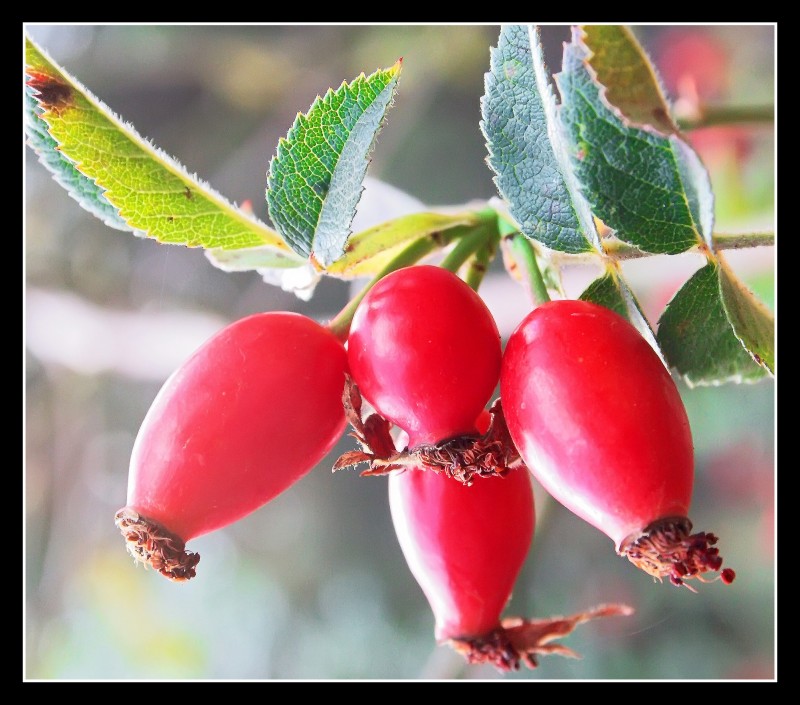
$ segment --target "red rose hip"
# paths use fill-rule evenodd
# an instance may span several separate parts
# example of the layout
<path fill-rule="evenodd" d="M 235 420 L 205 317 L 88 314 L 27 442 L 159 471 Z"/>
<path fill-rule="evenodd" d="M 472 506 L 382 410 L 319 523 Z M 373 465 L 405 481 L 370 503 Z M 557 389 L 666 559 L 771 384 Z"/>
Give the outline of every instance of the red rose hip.
<path fill-rule="evenodd" d="M 546 490 L 561 503 L 614 540 L 618 552 L 659 580 L 668 577 L 677 586 L 689 579 L 722 568 L 714 534 L 691 534 L 692 525 L 688 518 L 694 479 L 694 453 L 689 421 L 677 387 L 655 351 L 628 321 L 605 307 L 581 300 L 550 301 L 531 312 L 511 335 L 504 352 L 501 375 L 501 396 L 508 430 L 524 461 Z M 734 579 L 734 571 L 725 568 L 719 577 L 726 583 Z"/>
<path fill-rule="evenodd" d="M 348 358 L 352 377 L 363 395 L 381 415 L 407 432 L 410 446 L 433 445 L 445 439 L 476 432 L 474 422 L 490 398 L 498 382 L 502 352 L 499 332 L 490 311 L 479 295 L 454 273 L 436 266 L 415 265 L 392 272 L 377 282 L 360 303 L 351 324 L 348 342 Z"/>
<path fill-rule="evenodd" d="M 536 668 L 538 655 L 555 653 L 568 656 L 578 656 L 572 650 L 552 641 L 571 633 L 577 625 L 595 618 L 631 614 L 631 607 L 618 604 L 607 604 L 566 617 L 527 620 L 514 617 L 500 619 L 534 538 L 535 522 L 534 497 L 530 474 L 524 466 L 506 469 L 502 474 L 478 478 L 471 484 L 464 484 L 442 473 L 426 470 L 419 466 L 391 473 L 388 479 L 390 509 L 395 531 L 407 564 L 426 597 L 435 618 L 435 638 L 441 643 L 448 643 L 470 663 L 489 663 L 502 672 L 518 669 L 522 661 L 530 668 Z M 491 415 L 484 411 L 476 422 L 479 432 L 487 432 Z M 401 432 L 398 442 L 403 445 L 406 440 Z"/>
<path fill-rule="evenodd" d="M 262 506 L 311 470 L 341 437 L 346 423 L 341 399 L 348 363 L 343 345 L 328 329 L 299 313 L 269 312 L 251 315 L 224 328 L 205 343 L 166 381 L 145 417 L 134 444 L 129 473 L 127 505 L 117 513 L 116 521 L 133 556 L 174 581 L 193 578 L 199 555 L 184 551 L 186 541 L 230 524 Z"/>
<path fill-rule="evenodd" d="M 499 627 L 501 614 L 507 603 L 532 541 L 535 521 L 533 494 L 529 473 L 523 468 L 516 468 L 501 477 L 482 478 L 468 486 L 439 473 L 414 469 L 391 474 L 388 479 L 391 514 L 398 539 L 409 567 L 426 596 L 435 617 L 435 637 L 439 641 L 480 637 Z"/>

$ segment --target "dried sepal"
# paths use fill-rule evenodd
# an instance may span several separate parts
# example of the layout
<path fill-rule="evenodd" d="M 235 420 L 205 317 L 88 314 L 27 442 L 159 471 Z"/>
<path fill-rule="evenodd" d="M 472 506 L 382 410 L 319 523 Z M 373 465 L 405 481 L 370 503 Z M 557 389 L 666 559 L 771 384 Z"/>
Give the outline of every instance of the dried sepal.
<path fill-rule="evenodd" d="M 496 400 L 489 411 L 490 423 L 485 434 L 465 434 L 430 445 L 423 445 L 409 449 L 397 450 L 391 435 L 392 424 L 383 417 L 373 412 L 363 419 L 363 401 L 357 386 L 351 377 L 347 376 L 343 398 L 345 414 L 353 430 L 349 435 L 358 441 L 362 450 L 347 451 L 334 462 L 333 471 L 365 463 L 369 463 L 369 468 L 361 473 L 362 476 L 383 475 L 410 467 L 442 473 L 466 485 L 472 484 L 474 476 L 486 477 L 505 474 L 509 468 L 522 464 L 521 458 L 510 436 L 505 421 L 500 400 Z"/>
<path fill-rule="evenodd" d="M 532 619 L 510 618 L 504 619 L 498 627 L 487 634 L 476 637 L 450 639 L 448 643 L 471 664 L 492 664 L 498 671 L 505 672 L 519 669 L 522 662 L 531 670 L 538 666 L 537 656 L 552 654 L 573 658 L 580 658 L 579 654 L 567 647 L 551 642 L 556 639 L 570 634 L 578 625 L 597 618 L 613 616 L 627 616 L 633 614 L 633 608 L 623 604 L 606 604 L 566 617 L 553 617 L 545 619 Z"/>
<path fill-rule="evenodd" d="M 372 413 L 363 419 L 363 401 L 358 387 L 350 376 L 346 375 L 343 397 L 343 405 L 347 420 L 353 430 L 348 434 L 360 444 L 362 450 L 347 451 L 336 460 L 332 468 L 334 472 L 345 467 L 350 467 L 369 462 L 370 468 L 360 474 L 367 475 L 385 474 L 395 469 L 393 461 L 403 462 L 404 453 L 396 450 L 391 434 L 391 423 L 377 413 Z"/>

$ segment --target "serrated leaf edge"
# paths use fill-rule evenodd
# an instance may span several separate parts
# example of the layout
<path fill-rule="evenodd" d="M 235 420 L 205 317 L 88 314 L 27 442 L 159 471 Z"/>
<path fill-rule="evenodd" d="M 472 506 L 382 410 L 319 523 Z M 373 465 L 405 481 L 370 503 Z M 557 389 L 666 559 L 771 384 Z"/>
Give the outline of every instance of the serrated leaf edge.
<path fill-rule="evenodd" d="M 681 372 L 674 368 L 668 367 L 676 373 L 690 389 L 701 387 L 718 387 L 729 383 L 738 384 L 753 384 L 761 381 L 764 377 L 746 377 L 741 373 L 734 374 L 714 379 L 696 379 L 689 373 Z M 688 281 L 694 277 L 706 267 L 711 266 L 717 270 L 717 281 L 718 289 L 722 288 L 719 274 L 720 268 L 719 262 L 714 259 L 709 259 L 690 276 L 675 293 L 666 305 L 659 318 L 659 333 L 661 321 L 666 312 L 683 290 Z M 729 319 L 727 309 L 725 308 L 721 290 L 719 294 L 721 303 L 732 332 L 739 342 L 745 347 L 734 331 Z M 751 357 L 753 356 L 746 350 Z M 752 361 L 757 364 L 755 360 Z"/>
<path fill-rule="evenodd" d="M 299 111 L 286 136 L 280 138 L 276 152 L 270 161 L 267 176 L 267 200 L 268 208 L 271 212 L 272 206 L 269 194 L 273 187 L 274 169 L 292 143 L 292 138 L 308 124 L 308 116 L 318 105 L 323 104 L 341 91 L 351 89 L 361 83 L 366 83 L 374 76 L 380 73 L 388 74 L 390 78 L 385 87 L 377 94 L 375 99 L 359 117 L 349 134 L 342 152 L 337 157 L 337 165 L 350 141 L 349 137 L 366 113 L 378 103 L 378 97 L 388 91 L 389 97 L 382 110 L 383 115 L 376 128 L 369 146 L 364 155 L 364 167 L 362 177 L 362 184 L 349 217 L 350 224 L 357 212 L 357 207 L 364 190 L 363 178 L 371 161 L 371 157 L 378 134 L 385 124 L 386 115 L 394 102 L 394 97 L 403 61 L 402 57 L 389 69 L 377 69 L 368 76 L 363 71 L 354 79 L 348 82 L 344 79 L 337 89 L 329 88 L 323 96 L 317 95 L 305 113 Z M 352 232 L 349 227 L 340 252 L 332 258 L 321 256 L 315 245 L 320 222 L 322 222 L 326 204 L 331 193 L 336 171 L 335 166 L 331 173 L 331 183 L 324 197 L 316 223 L 310 222 L 302 213 L 295 211 L 297 217 L 308 225 L 313 231 L 311 247 L 306 249 L 306 243 L 299 241 L 292 233 L 284 233 L 276 222 L 280 234 L 296 253 L 309 249 L 308 257 L 321 269 L 334 262 L 341 256 Z"/>
<path fill-rule="evenodd" d="M 619 108 L 610 102 L 607 96 L 607 88 L 599 79 L 597 72 L 591 64 L 591 59 L 595 54 L 584 40 L 586 34 L 581 25 L 571 25 L 571 39 L 572 43 L 580 46 L 585 53 L 582 62 L 586 68 L 592 80 L 598 87 L 598 93 L 603 105 L 613 113 L 625 127 L 639 129 L 665 139 L 669 138 L 672 133 L 665 132 L 650 124 L 637 123 L 625 116 Z"/>
<path fill-rule="evenodd" d="M 26 35 L 26 43 L 37 52 L 76 90 L 120 131 L 129 139 L 140 147 L 154 159 L 163 164 L 168 171 L 195 188 L 203 195 L 218 206 L 227 211 L 236 219 L 245 222 L 261 231 L 266 239 L 264 245 L 276 247 L 281 250 L 293 254 L 285 245 L 279 235 L 253 215 L 245 211 L 218 192 L 206 182 L 190 172 L 174 158 L 139 133 L 131 123 L 123 119 L 50 56 L 47 51 L 37 44 L 30 36 Z M 80 164 L 62 152 L 65 157 L 75 164 L 76 169 L 103 189 L 103 194 L 110 204 L 120 211 L 120 207 L 115 201 L 114 196 L 100 180 L 84 173 Z M 44 115 L 39 117 L 48 127 L 48 132 L 55 141 L 60 143 L 50 132 L 50 125 Z M 137 234 L 147 237 L 153 237 L 140 229 L 130 228 Z M 28 62 L 26 47 L 25 72 L 34 67 Z M 41 107 L 41 103 L 37 97 L 37 91 L 33 90 L 32 95 Z M 128 221 L 120 214 L 121 219 Z"/>
<path fill-rule="evenodd" d="M 372 160 L 372 156 L 379 132 L 383 129 L 386 121 L 386 115 L 393 105 L 395 93 L 398 81 L 401 61 L 388 71 L 394 75 L 381 93 L 388 93 L 388 98 L 384 104 L 380 99 L 380 93 L 376 98 L 367 108 L 354 126 L 353 132 L 371 111 L 380 112 L 380 119 L 364 155 L 364 163 L 361 175 L 361 185 L 357 197 L 354 201 L 348 219 L 348 224 L 346 236 L 343 241 L 340 251 L 336 252 L 330 249 L 322 250 L 314 248 L 316 259 L 324 266 L 335 262 L 343 253 L 352 231 L 351 225 L 356 213 L 358 204 L 364 191 L 363 179 Z M 316 231 L 320 232 L 320 226 L 325 223 L 331 196 L 336 193 L 336 184 L 341 181 L 340 170 L 334 169 L 329 188 L 322 205 Z M 348 151 L 348 146 L 356 143 L 348 139 L 339 157 L 341 160 Z M 363 81 L 369 80 L 364 76 Z"/>
<path fill-rule="evenodd" d="M 51 148 L 45 143 L 38 149 L 36 142 L 54 139 L 50 133 L 48 124 L 40 117 L 41 106 L 35 97 L 33 89 L 26 85 L 26 104 L 23 109 L 26 135 L 26 144 L 32 149 L 38 160 L 50 174 L 51 178 L 82 208 L 97 218 L 107 226 L 123 232 L 129 232 L 139 237 L 145 237 L 144 233 L 131 228 L 120 216 L 117 208 L 105 197 L 103 189 L 97 185 L 95 180 L 87 176 L 76 168 L 74 162 L 55 147 Z M 58 169 L 48 161 L 48 153 L 54 153 L 58 161 L 77 179 L 83 180 L 87 186 L 95 189 L 96 205 L 81 198 L 83 194 L 78 193 L 75 184 L 70 183 L 66 173 Z M 29 107 L 27 101 L 28 97 L 34 104 Z"/>
<path fill-rule="evenodd" d="M 547 132 L 555 159 L 572 201 L 572 205 L 582 229 L 584 236 L 598 253 L 604 254 L 604 249 L 597 231 L 590 205 L 581 190 L 569 160 L 568 139 L 564 132 L 563 124 L 560 118 L 559 111 L 560 106 L 549 80 L 549 72 L 546 66 L 540 39 L 539 25 L 527 25 L 528 36 L 537 87 L 541 96 L 547 123 Z"/>
<path fill-rule="evenodd" d="M 556 120 L 554 125 L 550 118 L 557 113 L 548 110 L 551 106 L 548 101 L 557 102 L 547 77 L 548 72 L 542 56 L 540 60 L 544 76 L 541 80 L 533 58 L 534 54 L 534 46 L 541 54 L 541 47 L 538 38 L 538 25 L 526 25 L 504 24 L 501 27 L 501 35 L 504 28 L 508 26 L 526 27 L 537 86 L 542 96 L 542 103 L 546 116 L 546 127 L 551 151 L 570 198 L 574 200 L 575 196 L 564 174 L 565 164 L 554 148 L 553 140 L 567 139 L 561 132 L 561 120 Z M 500 202 L 496 207 L 501 210 L 509 221 L 515 223 L 519 231 L 524 233 L 517 219 L 511 212 L 512 205 L 505 196 L 500 181 L 501 176 L 492 164 L 492 160 L 496 156 L 492 148 L 490 135 L 486 133 L 485 120 L 482 116 L 479 124 L 487 152 L 485 160 L 493 175 L 492 179 L 500 198 L 492 197 Z M 590 218 L 591 225 L 589 229 L 590 235 L 583 233 L 585 241 L 602 255 L 603 250 L 591 217 Z M 481 99 L 481 114 L 489 91 L 488 81 L 493 75 L 491 68 L 484 75 L 484 90 Z M 583 213 L 575 210 L 573 202 L 572 204 L 579 227 L 584 227 Z M 540 241 L 535 240 L 544 250 L 558 252 Z M 490 48 L 490 55 L 494 58 L 494 53 L 499 50 L 499 42 Z M 580 202 L 589 205 L 579 191 L 578 196 Z M 536 34 L 535 41 L 531 41 L 531 31 L 533 27 Z M 543 82 L 545 88 L 543 92 L 541 87 Z"/>
<path fill-rule="evenodd" d="M 638 40 L 628 25 L 618 25 L 631 39 L 633 44 L 642 56 L 655 85 L 659 96 L 665 109 L 665 117 L 673 129 L 668 133 L 662 131 L 647 123 L 642 123 L 633 120 L 624 115 L 621 109 L 611 103 L 606 95 L 607 89 L 599 79 L 593 68 L 593 78 L 597 84 L 603 87 L 603 101 L 611 109 L 616 111 L 627 126 L 645 130 L 649 126 L 653 132 L 665 137 L 671 134 L 676 134 L 680 132 L 672 113 L 672 105 L 662 79 L 656 68 L 655 63 L 645 48 Z M 582 33 L 581 41 L 586 46 L 590 53 L 586 60 L 589 61 L 594 54 L 583 39 L 587 36 L 583 25 L 577 25 L 578 30 Z"/>
<path fill-rule="evenodd" d="M 743 338 L 737 331 L 727 305 L 722 283 L 722 277 L 725 276 L 729 278 L 732 284 L 738 288 L 742 293 L 748 296 L 748 299 L 754 307 L 759 309 L 769 317 L 774 319 L 774 315 L 770 309 L 748 289 L 745 287 L 741 281 L 730 268 L 726 261 L 718 253 L 717 257 L 718 279 L 720 299 L 723 308 L 734 335 L 756 364 L 766 371 L 769 376 L 774 378 L 774 370 L 769 367 L 765 361 L 751 351 Z"/>
<path fill-rule="evenodd" d="M 666 133 L 649 124 L 641 124 L 630 120 L 614 105 L 607 98 L 607 88 L 599 79 L 596 71 L 590 62 L 594 53 L 583 40 L 585 33 L 580 25 L 572 25 L 572 42 L 581 48 L 584 52 L 584 56 L 581 60 L 591 79 L 598 88 L 598 96 L 603 105 L 617 117 L 624 127 L 643 131 L 665 140 L 673 145 L 672 150 L 674 155 L 675 143 L 679 143 L 681 149 L 691 153 L 696 165 L 702 166 L 702 162 L 699 157 L 689 144 L 677 133 Z M 684 194 L 687 211 L 692 218 L 693 228 L 698 239 L 698 244 L 705 244 L 710 246 L 714 221 L 707 229 L 708 223 L 696 223 L 689 203 Z M 687 191 L 684 183 L 683 172 L 677 159 L 675 164 L 685 195 Z M 703 167 L 704 180 L 713 196 L 711 189 L 710 178 Z M 701 214 L 708 219 L 708 212 Z M 713 217 L 713 200 L 712 202 L 712 219 Z"/>

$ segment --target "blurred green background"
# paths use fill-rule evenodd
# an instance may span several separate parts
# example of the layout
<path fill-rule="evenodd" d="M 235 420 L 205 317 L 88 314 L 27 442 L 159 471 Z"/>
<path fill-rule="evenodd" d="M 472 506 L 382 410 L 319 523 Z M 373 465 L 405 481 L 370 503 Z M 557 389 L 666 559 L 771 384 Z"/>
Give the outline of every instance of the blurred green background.
<path fill-rule="evenodd" d="M 636 615 L 586 624 L 562 641 L 583 658 L 542 657 L 539 668 L 501 676 L 489 667 L 467 667 L 457 654 L 434 643 L 432 615 L 400 552 L 389 517 L 385 478 L 360 478 L 356 471 L 329 472 L 334 458 L 354 444 L 345 437 L 321 465 L 281 496 L 237 524 L 189 543 L 202 557 L 195 581 L 175 585 L 133 563 L 113 522 L 114 513 L 125 504 L 128 460 L 137 428 L 164 379 L 198 344 L 227 323 L 258 310 L 295 310 L 325 321 L 343 306 L 356 289 L 344 281 L 323 281 L 309 303 L 264 282 L 256 273 L 226 274 L 210 265 L 201 251 L 158 244 L 107 228 L 77 205 L 25 147 L 25 289 L 24 680 L 497 679 L 771 679 L 776 676 L 775 493 L 775 382 L 682 390 L 696 439 L 697 479 L 691 516 L 697 530 L 718 533 L 722 557 L 739 575 L 732 586 L 698 584 L 698 594 L 655 582 L 616 555 L 610 540 L 537 491 L 537 535 L 506 614 L 533 617 L 570 614 L 602 602 L 628 602 Z M 319 93 L 405 57 L 398 95 L 377 144 L 369 174 L 429 206 L 454 205 L 495 195 L 479 124 L 484 75 L 499 27 L 482 25 L 382 26 L 135 26 L 27 25 L 27 32 L 62 66 L 136 129 L 234 202 L 250 201 L 263 219 L 267 166 L 279 139 Z M 638 26 L 636 30 L 675 99 L 732 105 L 774 104 L 775 26 Z M 775 136 L 771 125 L 706 129 L 691 136 L 710 172 L 717 199 L 718 231 L 774 230 Z M 625 263 L 625 272 L 654 324 L 666 301 L 704 260 L 688 255 Z M 482 289 L 506 337 L 530 305 L 497 260 Z M 727 260 L 748 284 L 774 308 L 774 247 L 731 253 Z M 417 206 L 409 197 L 391 191 L 362 216 L 382 220 Z M 547 60 L 556 72 L 567 26 L 545 26 L 542 34 Z M 575 297 L 597 272 L 575 267 L 564 272 L 568 294 Z"/>

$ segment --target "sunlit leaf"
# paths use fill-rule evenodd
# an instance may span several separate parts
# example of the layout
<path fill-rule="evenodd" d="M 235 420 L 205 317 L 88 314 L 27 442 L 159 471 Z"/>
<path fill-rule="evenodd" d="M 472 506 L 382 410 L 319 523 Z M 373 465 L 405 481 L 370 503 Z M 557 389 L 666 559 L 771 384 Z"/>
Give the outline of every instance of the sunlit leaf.
<path fill-rule="evenodd" d="M 277 233 L 226 200 L 145 139 L 57 65 L 30 38 L 26 38 L 26 127 L 29 145 L 37 152 L 40 160 L 82 206 L 114 227 L 131 230 L 164 243 L 227 249 L 258 246 L 267 247 L 284 266 L 290 258 L 299 265 L 303 262 L 288 248 Z"/>
<path fill-rule="evenodd" d="M 26 90 L 25 101 L 26 132 L 29 146 L 37 153 L 39 160 L 51 173 L 54 179 L 84 208 L 109 226 L 122 231 L 131 231 L 130 226 L 120 217 L 117 209 L 103 196 L 103 190 L 93 180 L 81 173 L 69 159 L 59 150 L 56 142 L 49 134 L 47 124 L 40 116 L 43 111 L 31 90 Z"/>
<path fill-rule="evenodd" d="M 355 234 L 349 238 L 344 254 L 334 263 L 325 269 L 328 274 L 350 277 L 372 275 L 376 274 L 396 254 L 397 250 L 413 240 L 423 237 L 438 238 L 458 227 L 475 227 L 479 222 L 475 215 L 469 213 L 453 215 L 425 212 L 400 217 L 377 225 Z"/>
<path fill-rule="evenodd" d="M 300 255 L 315 258 L 324 268 L 334 262 L 344 253 L 375 139 L 394 97 L 401 67 L 399 60 L 392 68 L 377 71 L 368 77 L 362 74 L 349 84 L 345 82 L 336 90 L 331 90 L 315 100 L 306 114 L 299 114 L 286 137 L 280 140 L 276 154 L 271 161 L 268 176 L 267 202 L 271 219 L 287 243 Z"/>

